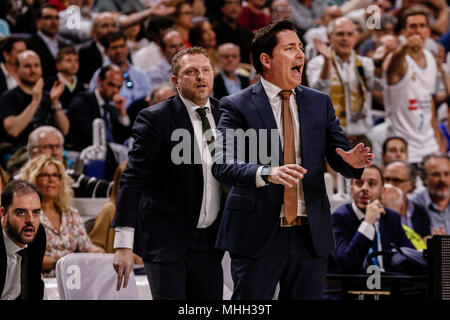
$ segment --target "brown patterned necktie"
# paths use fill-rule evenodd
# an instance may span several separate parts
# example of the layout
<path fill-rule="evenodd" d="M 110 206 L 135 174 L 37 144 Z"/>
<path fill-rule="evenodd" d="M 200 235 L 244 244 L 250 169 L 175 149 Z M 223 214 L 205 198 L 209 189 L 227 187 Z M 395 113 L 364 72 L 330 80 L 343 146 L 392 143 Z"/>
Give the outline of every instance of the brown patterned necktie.
<path fill-rule="evenodd" d="M 289 101 L 292 91 L 288 90 L 282 90 L 279 94 L 282 100 L 282 113 L 283 129 L 284 143 L 283 148 L 284 152 L 284 164 L 296 164 L 295 147 L 294 129 L 293 122 L 293 118 L 289 106 Z M 297 184 L 292 188 L 284 188 L 284 215 L 286 220 L 289 225 L 295 220 L 297 216 L 298 206 L 298 195 Z"/>

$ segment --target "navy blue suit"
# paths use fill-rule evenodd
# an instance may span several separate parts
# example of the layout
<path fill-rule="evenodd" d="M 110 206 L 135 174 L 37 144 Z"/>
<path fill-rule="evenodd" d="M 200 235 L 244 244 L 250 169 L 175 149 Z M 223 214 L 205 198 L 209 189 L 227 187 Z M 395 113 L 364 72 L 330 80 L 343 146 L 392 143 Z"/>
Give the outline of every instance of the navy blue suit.
<path fill-rule="evenodd" d="M 351 204 L 346 204 L 337 209 L 332 215 L 333 227 L 336 244 L 336 250 L 331 254 L 330 261 L 329 271 L 335 273 L 366 273 L 363 269 L 364 262 L 369 251 L 375 241 L 369 239 L 361 233 L 357 231 L 361 223 L 358 219 L 352 208 Z M 386 214 L 380 216 L 379 225 L 379 231 L 381 235 L 381 245 L 383 250 L 390 250 L 389 244 L 392 243 L 400 247 L 407 247 L 414 248 L 404 232 L 401 223 L 400 215 L 392 210 L 385 208 Z M 389 257 L 383 255 L 383 264 L 385 271 L 393 271 Z"/>
<path fill-rule="evenodd" d="M 301 148 L 301 166 L 309 170 L 303 179 L 304 195 L 309 222 L 305 226 L 289 228 L 280 228 L 280 212 L 284 197 L 284 189 L 283 185 L 271 184 L 260 188 L 256 188 L 256 171 L 263 163 L 259 156 L 256 163 L 237 162 L 235 158 L 221 164 L 216 162 L 225 154 L 216 151 L 216 161 L 212 168 L 214 176 L 220 181 L 233 186 L 226 202 L 217 242 L 217 247 L 230 252 L 232 259 L 232 273 L 235 284 L 234 299 L 270 299 L 277 282 L 281 280 L 280 298 L 299 299 L 320 298 L 326 271 L 326 257 L 334 248 L 334 244 L 330 214 L 330 206 L 324 182 L 325 158 L 332 168 L 348 178 L 359 178 L 364 170 L 351 168 L 334 150 L 339 147 L 348 151 L 351 147 L 340 126 L 329 97 L 321 92 L 302 86 L 295 88 L 300 124 Z M 272 109 L 262 84 L 258 83 L 233 95 L 223 98 L 220 103 L 222 115 L 218 128 L 224 136 L 226 129 L 278 129 Z M 290 238 L 298 238 L 299 244 L 290 254 L 313 264 L 300 266 L 295 276 L 282 274 L 284 266 L 291 264 L 274 266 L 273 272 L 266 273 L 256 267 L 254 279 L 242 279 L 240 273 L 251 259 L 262 259 L 261 264 L 278 260 L 279 242 L 286 244 Z M 268 151 L 272 149 L 269 132 L 268 137 L 259 136 L 257 142 L 251 144 L 257 146 L 266 145 Z M 279 154 L 278 161 L 273 166 L 283 165 L 283 155 L 281 141 L 278 148 L 272 148 Z M 295 282 L 299 284 L 286 295 L 282 295 L 283 287 Z M 319 267 L 315 268 L 313 261 L 323 257 Z M 262 282 L 269 284 L 272 288 L 258 287 Z M 245 262 L 242 257 L 250 258 Z M 233 266 L 233 260 L 239 262 Z"/>
<path fill-rule="evenodd" d="M 214 223 L 199 234 L 198 224 L 202 203 L 204 179 L 201 164 L 194 164 L 194 153 L 200 154 L 188 112 L 179 95 L 176 95 L 159 104 L 143 109 L 139 114 L 134 124 L 132 136 L 134 140 L 133 147 L 129 154 L 128 166 L 123 175 L 118 196 L 117 208 L 113 226 L 129 226 L 135 228 L 134 251 L 153 266 L 162 265 L 172 265 L 189 258 L 192 253 L 191 247 L 193 242 L 197 244 L 196 251 L 215 261 L 212 265 L 206 263 L 202 266 L 195 266 L 198 277 L 191 279 L 201 292 L 190 291 L 189 279 L 177 277 L 177 272 L 171 273 L 162 268 L 157 270 L 159 279 L 156 284 L 151 281 L 152 295 L 157 299 L 221 299 L 223 291 L 223 274 L 221 266 L 223 251 L 217 250 L 214 246 L 220 221 L 220 212 Z M 181 142 L 171 140 L 172 134 L 176 129 L 186 129 L 190 134 L 191 150 L 190 159 L 192 164 L 175 164 L 172 160 L 172 149 Z M 219 120 L 218 101 L 210 98 L 211 110 L 216 122 Z"/>

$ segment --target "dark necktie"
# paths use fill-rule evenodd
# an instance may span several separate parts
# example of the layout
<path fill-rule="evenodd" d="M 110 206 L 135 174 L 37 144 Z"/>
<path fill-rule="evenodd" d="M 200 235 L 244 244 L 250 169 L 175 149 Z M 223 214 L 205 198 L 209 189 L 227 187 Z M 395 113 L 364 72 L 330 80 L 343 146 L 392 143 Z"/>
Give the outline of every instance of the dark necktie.
<path fill-rule="evenodd" d="M 208 119 L 206 115 L 206 107 L 200 107 L 195 110 L 200 116 L 201 117 L 202 127 L 203 134 L 205 134 L 208 130 L 212 130 Z M 214 144 L 215 138 L 211 131 L 208 131 L 211 133 L 210 134 L 206 136 L 208 148 L 210 152 L 212 157 L 214 157 L 215 152 L 214 148 Z"/>
<path fill-rule="evenodd" d="M 279 94 L 282 100 L 282 110 L 283 132 L 284 142 L 283 146 L 284 160 L 284 165 L 289 164 L 296 164 L 295 149 L 295 144 L 293 120 L 289 106 L 289 102 L 290 96 L 292 92 L 289 90 L 282 90 Z M 290 224 L 296 219 L 298 210 L 298 191 L 297 185 L 292 188 L 284 188 L 284 216 L 288 224 Z"/>
<path fill-rule="evenodd" d="M 111 127 L 108 115 L 109 111 L 108 109 L 109 105 L 107 104 L 106 103 L 103 107 L 103 118 L 105 125 L 105 130 L 106 138 L 107 142 L 114 142 L 114 139 L 112 134 Z"/>
<path fill-rule="evenodd" d="M 27 300 L 28 298 L 28 250 L 29 249 L 25 248 L 17 252 L 21 257 L 21 292 L 20 299 L 23 300 Z"/>

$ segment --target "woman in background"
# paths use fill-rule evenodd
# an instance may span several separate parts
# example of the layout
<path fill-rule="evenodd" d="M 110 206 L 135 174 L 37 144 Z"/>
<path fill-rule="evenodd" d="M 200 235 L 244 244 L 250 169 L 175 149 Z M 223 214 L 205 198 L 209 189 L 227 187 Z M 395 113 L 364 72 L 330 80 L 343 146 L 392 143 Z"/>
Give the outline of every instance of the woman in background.
<path fill-rule="evenodd" d="M 27 162 L 22 169 L 22 178 L 36 185 L 42 194 L 42 201 L 41 205 L 42 209 L 40 221 L 45 228 L 47 237 L 47 244 L 46 251 L 43 262 L 43 271 L 45 277 L 55 277 L 55 267 L 58 260 L 69 253 L 79 252 L 104 253 L 103 249 L 93 244 L 86 232 L 83 221 L 77 210 L 71 206 L 73 195 L 73 190 L 69 187 L 72 183 L 71 179 L 67 174 L 63 164 L 59 161 L 51 158 L 45 155 L 41 155 Z"/>

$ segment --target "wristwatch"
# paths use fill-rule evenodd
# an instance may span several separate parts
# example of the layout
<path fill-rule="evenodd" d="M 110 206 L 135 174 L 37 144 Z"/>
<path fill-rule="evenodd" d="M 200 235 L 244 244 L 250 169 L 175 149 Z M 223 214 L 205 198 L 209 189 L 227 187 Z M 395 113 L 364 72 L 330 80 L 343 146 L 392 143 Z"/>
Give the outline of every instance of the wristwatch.
<path fill-rule="evenodd" d="M 270 166 L 264 166 L 261 170 L 261 178 L 264 180 L 266 184 L 270 182 L 269 181 L 268 179 L 271 168 Z"/>

